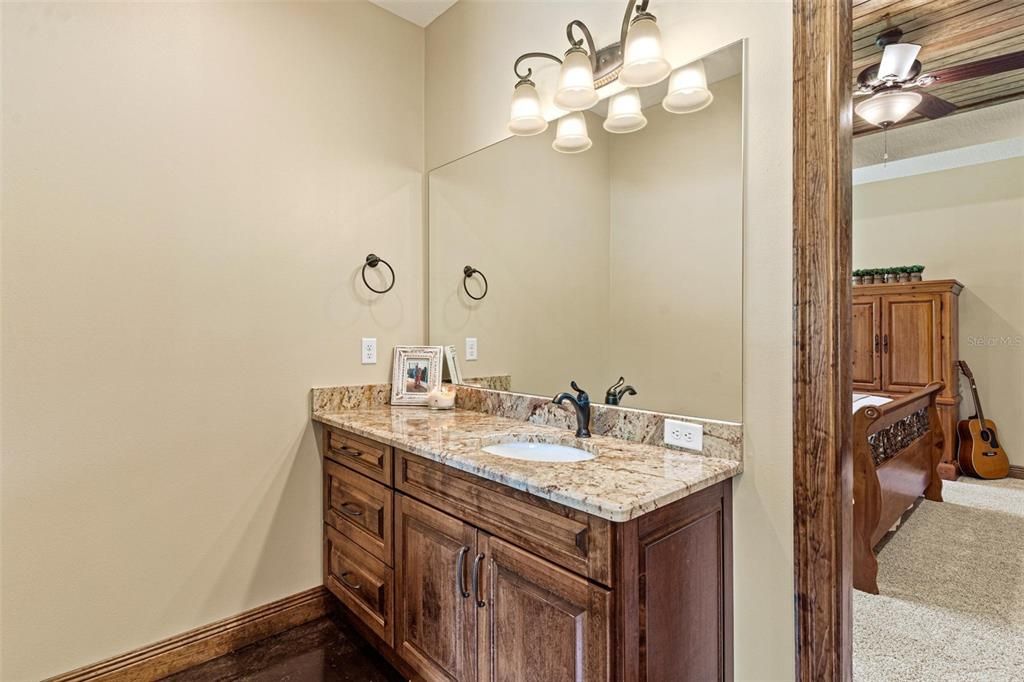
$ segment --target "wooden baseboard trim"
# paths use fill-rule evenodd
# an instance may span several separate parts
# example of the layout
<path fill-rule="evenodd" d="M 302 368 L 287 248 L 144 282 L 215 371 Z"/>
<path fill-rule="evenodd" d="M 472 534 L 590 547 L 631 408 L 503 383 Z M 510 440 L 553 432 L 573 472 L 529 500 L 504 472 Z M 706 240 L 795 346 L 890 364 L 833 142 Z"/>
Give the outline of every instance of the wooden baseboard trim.
<path fill-rule="evenodd" d="M 325 587 L 318 586 L 299 593 L 114 657 L 50 678 L 44 682 L 129 682 L 139 682 L 159 679 L 229 653 L 250 644 L 323 616 L 333 607 Z"/>
<path fill-rule="evenodd" d="M 1024 479 L 1024 466 L 1015 465 L 1011 465 L 1008 477 L 1018 479 Z"/>

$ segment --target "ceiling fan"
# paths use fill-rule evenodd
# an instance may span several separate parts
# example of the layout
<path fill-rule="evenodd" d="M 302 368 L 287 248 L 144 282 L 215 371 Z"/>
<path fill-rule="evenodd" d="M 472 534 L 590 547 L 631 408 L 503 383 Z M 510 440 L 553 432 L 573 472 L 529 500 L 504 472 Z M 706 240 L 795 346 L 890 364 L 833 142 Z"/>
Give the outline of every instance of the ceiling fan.
<path fill-rule="evenodd" d="M 865 120 L 885 130 L 914 111 L 930 119 L 936 119 L 952 113 L 957 107 L 952 103 L 921 89 L 936 83 L 944 85 L 970 79 L 994 75 L 1007 71 L 1024 68 L 1024 50 L 947 67 L 928 73 L 922 73 L 922 64 L 917 58 L 921 45 L 900 42 L 904 32 L 896 26 L 876 36 L 875 44 L 883 50 L 881 62 L 863 70 L 857 77 L 857 86 L 853 93 L 855 97 L 870 96 L 855 107 L 856 113 Z"/>

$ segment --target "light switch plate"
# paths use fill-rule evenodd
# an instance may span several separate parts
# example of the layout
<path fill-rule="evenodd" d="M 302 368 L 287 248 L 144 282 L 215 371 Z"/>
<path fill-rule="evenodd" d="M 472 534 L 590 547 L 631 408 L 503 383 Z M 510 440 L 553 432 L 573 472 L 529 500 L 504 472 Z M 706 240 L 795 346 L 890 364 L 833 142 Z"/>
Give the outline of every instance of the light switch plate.
<path fill-rule="evenodd" d="M 465 342 L 465 359 L 468 361 L 476 361 L 478 358 L 478 346 L 476 337 L 466 337 Z"/>
<path fill-rule="evenodd" d="M 361 361 L 363 365 L 376 364 L 377 362 L 377 338 L 362 338 L 361 349 Z"/>
<path fill-rule="evenodd" d="M 696 424 L 674 420 L 666 419 L 664 429 L 664 443 L 696 451 L 702 451 L 703 447 L 703 426 Z"/>

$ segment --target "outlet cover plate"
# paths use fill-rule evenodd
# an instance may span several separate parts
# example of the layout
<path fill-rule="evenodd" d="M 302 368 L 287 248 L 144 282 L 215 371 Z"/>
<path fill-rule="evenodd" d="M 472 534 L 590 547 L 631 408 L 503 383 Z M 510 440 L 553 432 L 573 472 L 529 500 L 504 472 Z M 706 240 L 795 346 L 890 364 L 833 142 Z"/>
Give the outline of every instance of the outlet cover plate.
<path fill-rule="evenodd" d="M 376 364 L 377 362 L 377 338 L 362 338 L 361 349 L 361 361 L 363 365 Z"/>
<path fill-rule="evenodd" d="M 668 419 L 666 419 L 664 426 L 664 443 L 700 452 L 703 448 L 703 427 L 702 425 Z"/>
<path fill-rule="evenodd" d="M 466 337 L 465 342 L 465 359 L 468 361 L 476 361 L 478 358 L 478 345 L 476 337 Z"/>

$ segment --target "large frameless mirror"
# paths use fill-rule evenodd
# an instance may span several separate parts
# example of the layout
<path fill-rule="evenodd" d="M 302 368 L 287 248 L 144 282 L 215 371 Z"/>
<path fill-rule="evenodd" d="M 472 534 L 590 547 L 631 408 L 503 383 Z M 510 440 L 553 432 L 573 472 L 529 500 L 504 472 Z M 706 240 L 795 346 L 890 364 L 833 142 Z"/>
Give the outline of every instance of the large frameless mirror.
<path fill-rule="evenodd" d="M 538 395 L 554 395 L 574 380 L 597 402 L 619 402 L 622 406 L 736 421 L 741 419 L 743 178 L 743 42 L 738 42 L 677 69 L 663 82 L 603 99 L 589 111 L 570 113 L 538 134 L 507 139 L 435 169 L 429 174 L 429 343 L 455 347 L 464 381 Z"/>

